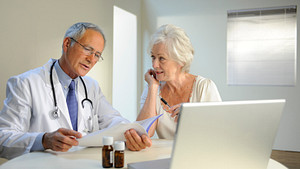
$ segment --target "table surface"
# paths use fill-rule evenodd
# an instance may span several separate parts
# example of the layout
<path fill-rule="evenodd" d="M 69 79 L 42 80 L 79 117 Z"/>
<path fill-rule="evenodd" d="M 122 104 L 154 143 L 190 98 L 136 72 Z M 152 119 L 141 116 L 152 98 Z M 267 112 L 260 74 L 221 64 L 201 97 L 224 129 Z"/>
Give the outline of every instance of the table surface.
<path fill-rule="evenodd" d="M 66 169 L 83 169 L 81 168 L 97 169 L 102 168 L 102 151 L 101 147 L 87 148 L 75 147 L 68 152 L 56 152 L 50 151 L 38 152 L 34 152 L 27 154 L 23 155 L 8 161 L 0 166 L 0 169 L 11 168 L 16 168 L 29 169 L 36 168 L 51 169 L 55 168 Z M 125 164 L 124 168 L 127 168 L 127 163 L 167 158 L 170 158 L 172 150 L 173 140 L 154 139 L 151 147 L 138 152 L 131 151 L 127 150 L 125 152 Z M 288 169 L 278 162 L 274 160 L 270 159 L 267 169 Z"/>

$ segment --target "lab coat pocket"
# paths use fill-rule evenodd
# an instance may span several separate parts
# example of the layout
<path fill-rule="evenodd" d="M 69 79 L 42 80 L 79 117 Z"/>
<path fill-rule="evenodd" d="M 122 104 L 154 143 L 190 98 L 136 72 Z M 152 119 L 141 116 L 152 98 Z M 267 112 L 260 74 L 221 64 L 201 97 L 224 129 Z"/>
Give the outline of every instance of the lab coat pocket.
<path fill-rule="evenodd" d="M 93 132 L 95 127 L 95 117 L 93 111 L 92 105 L 90 104 L 88 103 L 90 102 L 85 102 L 83 106 L 84 106 L 82 113 L 83 120 L 84 126 L 83 131 L 88 134 L 89 133 Z"/>

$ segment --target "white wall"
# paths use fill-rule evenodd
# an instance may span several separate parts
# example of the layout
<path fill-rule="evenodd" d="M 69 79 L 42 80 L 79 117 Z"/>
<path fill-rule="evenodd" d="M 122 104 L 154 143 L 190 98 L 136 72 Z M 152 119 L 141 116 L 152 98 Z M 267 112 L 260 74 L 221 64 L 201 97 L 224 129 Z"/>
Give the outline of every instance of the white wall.
<path fill-rule="evenodd" d="M 131 121 L 135 121 L 137 116 L 137 105 L 138 101 L 137 96 L 137 72 L 137 68 L 139 64 L 136 62 L 140 59 L 140 54 L 137 54 L 138 40 L 138 25 L 138 19 L 137 12 L 132 13 L 127 10 L 128 8 L 121 4 L 119 4 L 114 7 L 114 13 L 113 52 L 113 77 L 112 104 L 114 108 L 121 111 L 121 114 L 126 118 Z M 140 7 L 140 0 L 135 3 L 131 0 L 128 4 L 132 4 L 131 9 L 134 5 L 139 13 Z"/>
<path fill-rule="evenodd" d="M 235 100 L 270 99 L 286 99 L 287 103 L 282 117 L 280 127 L 274 145 L 274 149 L 300 151 L 300 106 L 299 102 L 300 98 L 300 93 L 299 78 L 300 70 L 298 69 L 297 81 L 296 86 L 292 87 L 278 86 L 228 86 L 226 83 L 226 58 L 227 10 L 268 7 L 294 5 L 300 5 L 300 0 L 263 0 L 265 1 L 257 0 L 214 0 L 210 1 L 204 0 L 174 0 L 170 1 L 166 0 L 144 0 L 142 4 L 143 18 L 142 30 L 143 38 L 143 73 L 151 67 L 151 59 L 146 53 L 149 37 L 160 25 L 168 23 L 174 24 L 183 28 L 189 36 L 195 49 L 195 55 L 191 69 L 192 74 L 200 75 L 212 79 L 216 84 L 224 101 Z M 300 15 L 298 10 L 297 18 L 299 22 Z M 299 52 L 299 44 L 297 48 Z M 297 39 L 299 40 L 299 35 Z"/>
<path fill-rule="evenodd" d="M 132 86 L 136 86 L 138 88 L 134 90 L 137 90 L 135 95 L 136 99 L 134 99 L 136 107 L 136 111 L 133 112 L 136 116 L 138 112 L 139 114 L 139 102 L 141 94 L 141 87 L 143 84 L 143 80 L 142 63 L 142 44 L 141 40 L 142 38 L 141 31 L 142 17 L 141 12 L 142 14 L 141 7 L 141 0 L 116 0 L 115 3 L 116 6 L 127 11 L 127 12 L 131 13 L 137 17 L 137 43 L 136 47 L 137 47 L 136 51 L 137 55 L 136 61 L 137 65 L 132 66 L 136 66 L 137 71 L 135 72 L 130 72 L 137 78 L 135 84 L 132 84 Z M 132 112 L 123 112 L 123 109 L 119 111 L 124 114 L 125 113 L 130 114 L 130 120 L 133 120 Z M 128 103 L 131 104 L 133 100 L 126 99 L 128 100 L 122 104 L 125 104 L 120 106 L 124 106 Z M 133 93 L 125 92 L 126 95 L 134 95 Z M 128 80 L 124 80 L 124 82 L 129 83 L 133 83 Z M 124 67 L 129 67 L 132 65 L 124 65 Z M 114 106 L 118 107 L 119 106 L 115 104 L 112 106 Z M 123 45 L 125 46 L 128 44 L 124 43 Z"/>

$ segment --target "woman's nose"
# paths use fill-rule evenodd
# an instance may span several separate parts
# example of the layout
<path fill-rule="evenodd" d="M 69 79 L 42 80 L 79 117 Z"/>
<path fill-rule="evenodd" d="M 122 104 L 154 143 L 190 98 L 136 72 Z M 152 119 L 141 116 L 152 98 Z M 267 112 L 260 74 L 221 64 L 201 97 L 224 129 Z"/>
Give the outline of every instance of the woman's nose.
<path fill-rule="evenodd" d="M 157 59 L 154 59 L 152 62 L 152 67 L 154 68 L 158 68 L 159 67 L 159 63 Z"/>

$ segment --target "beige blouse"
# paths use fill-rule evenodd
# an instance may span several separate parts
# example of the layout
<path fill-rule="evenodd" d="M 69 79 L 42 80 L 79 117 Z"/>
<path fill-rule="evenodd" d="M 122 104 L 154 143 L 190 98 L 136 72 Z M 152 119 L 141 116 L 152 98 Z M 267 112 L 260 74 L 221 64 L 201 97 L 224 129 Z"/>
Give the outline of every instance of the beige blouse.
<path fill-rule="evenodd" d="M 193 88 L 192 93 L 190 98 L 190 102 L 211 102 L 222 101 L 217 88 L 215 84 L 212 80 L 204 78 L 200 76 L 197 76 L 195 81 L 193 85 Z M 156 109 L 157 115 L 164 114 L 158 120 L 157 126 L 156 129 L 157 134 L 160 139 L 174 139 L 174 136 L 176 129 L 177 122 L 174 122 L 174 118 L 172 118 L 170 113 L 166 112 L 163 108 L 163 104 L 162 106 L 161 103 L 159 95 L 160 91 L 158 91 L 158 94 L 156 100 Z M 140 105 L 142 109 L 144 104 L 147 97 L 148 89 L 148 87 L 146 87 L 141 97 Z"/>

